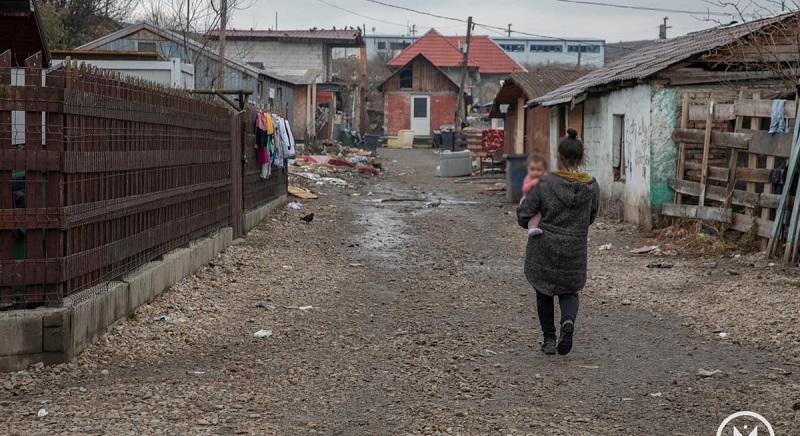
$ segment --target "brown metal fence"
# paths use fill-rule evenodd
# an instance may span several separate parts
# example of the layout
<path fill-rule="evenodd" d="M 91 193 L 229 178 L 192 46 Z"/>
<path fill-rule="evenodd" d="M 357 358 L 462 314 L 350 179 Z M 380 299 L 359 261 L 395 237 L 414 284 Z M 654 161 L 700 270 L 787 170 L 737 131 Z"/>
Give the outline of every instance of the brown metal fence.
<path fill-rule="evenodd" d="M 240 233 L 243 198 L 246 205 L 262 203 L 286 191 L 284 175 L 254 184 L 242 169 L 242 155 L 249 156 L 241 121 L 250 119 L 248 113 L 234 114 L 216 102 L 66 61 L 63 67 L 43 75 L 40 54 L 25 60 L 25 68 L 12 68 L 12 52 L 0 54 L 0 309 L 60 305 L 63 297 L 90 286 L 110 280 L 193 240 L 230 224 Z"/>

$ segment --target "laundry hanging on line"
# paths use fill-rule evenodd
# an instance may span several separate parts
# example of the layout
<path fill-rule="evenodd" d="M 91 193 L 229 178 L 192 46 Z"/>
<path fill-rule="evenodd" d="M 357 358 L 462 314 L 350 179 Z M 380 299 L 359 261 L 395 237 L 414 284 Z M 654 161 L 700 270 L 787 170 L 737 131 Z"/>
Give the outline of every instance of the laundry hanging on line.
<path fill-rule="evenodd" d="M 256 140 L 255 145 L 257 160 L 261 166 L 261 177 L 265 179 L 269 178 L 271 174 L 273 166 L 280 168 L 286 167 L 288 159 L 294 158 L 296 149 L 293 135 L 288 120 L 276 114 L 259 111 L 256 114 L 255 132 Z"/>

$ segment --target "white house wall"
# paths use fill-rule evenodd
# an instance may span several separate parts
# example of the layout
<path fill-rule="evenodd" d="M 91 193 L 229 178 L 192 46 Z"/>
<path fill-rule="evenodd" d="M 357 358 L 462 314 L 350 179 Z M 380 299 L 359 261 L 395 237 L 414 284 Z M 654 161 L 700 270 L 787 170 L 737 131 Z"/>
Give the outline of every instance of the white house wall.
<path fill-rule="evenodd" d="M 584 140 L 586 148 L 586 168 L 598 181 L 601 191 L 601 199 L 604 206 L 620 212 L 626 221 L 649 227 L 652 223 L 650 204 L 651 158 L 651 87 L 647 85 L 640 85 L 635 87 L 619 90 L 597 97 L 591 97 L 584 102 Z M 624 124 L 625 146 L 623 158 L 625 162 L 625 182 L 614 182 L 612 161 L 613 115 L 625 115 Z"/>
<path fill-rule="evenodd" d="M 312 69 L 326 73 L 325 47 L 322 43 L 304 42 L 289 42 L 266 40 L 226 40 L 226 55 L 243 62 L 261 62 L 267 68 L 278 68 L 290 70 L 305 70 Z M 327 81 L 328 77 L 322 77 L 321 81 Z"/>

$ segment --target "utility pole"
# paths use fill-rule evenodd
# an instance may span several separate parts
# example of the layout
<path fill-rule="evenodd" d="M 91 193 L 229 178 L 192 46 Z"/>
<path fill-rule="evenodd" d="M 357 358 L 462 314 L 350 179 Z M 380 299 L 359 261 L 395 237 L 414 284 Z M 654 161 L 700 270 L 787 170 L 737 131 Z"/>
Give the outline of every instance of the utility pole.
<path fill-rule="evenodd" d="M 785 0 L 782 0 L 781 5 L 781 11 L 784 12 L 785 12 L 786 7 L 785 2 Z"/>
<path fill-rule="evenodd" d="M 577 45 L 578 56 L 577 57 L 577 66 L 581 66 L 582 59 L 583 45 L 582 43 L 581 43 Z"/>
<path fill-rule="evenodd" d="M 416 35 L 416 24 L 413 24 L 411 28 L 411 33 L 412 37 Z"/>
<path fill-rule="evenodd" d="M 228 8 L 228 4 L 227 0 L 221 0 L 220 17 L 219 42 L 218 76 L 215 85 L 215 89 L 224 89 L 225 55 L 225 48 L 226 32 Z"/>
<path fill-rule="evenodd" d="M 511 31 L 512 23 L 511 25 L 509 22 L 508 27 L 507 33 L 508 37 L 511 37 L 512 29 Z"/>
<path fill-rule="evenodd" d="M 276 9 L 275 14 L 275 31 L 279 30 L 278 29 L 278 12 Z"/>
<path fill-rule="evenodd" d="M 467 31 L 465 41 L 465 46 L 463 51 L 462 68 L 460 79 L 459 90 L 455 114 L 455 129 L 456 133 L 460 133 L 462 130 L 462 116 L 465 116 L 464 103 L 464 93 L 466 78 L 467 78 L 469 53 L 471 40 L 471 33 L 473 25 L 472 16 L 469 16 L 467 22 Z"/>

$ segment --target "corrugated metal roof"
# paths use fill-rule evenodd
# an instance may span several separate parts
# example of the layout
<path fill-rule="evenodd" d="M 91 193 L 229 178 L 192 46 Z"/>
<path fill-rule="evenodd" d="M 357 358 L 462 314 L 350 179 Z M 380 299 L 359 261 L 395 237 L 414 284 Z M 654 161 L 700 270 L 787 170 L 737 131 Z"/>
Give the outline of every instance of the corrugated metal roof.
<path fill-rule="evenodd" d="M 641 49 L 605 67 L 595 70 L 575 81 L 559 88 L 541 97 L 532 100 L 529 104 L 548 106 L 564 103 L 596 87 L 624 81 L 644 79 L 677 63 L 692 57 L 729 44 L 755 31 L 793 17 L 796 13 L 785 14 L 728 27 L 719 27 L 657 42 Z"/>
<path fill-rule="evenodd" d="M 260 70 L 266 75 L 295 85 L 307 85 L 316 81 L 320 74 L 320 70 L 310 69 L 303 69 L 299 70 L 295 69 L 265 68 Z"/>
<path fill-rule="evenodd" d="M 508 81 L 520 87 L 523 91 L 528 99 L 534 99 L 544 95 L 566 84 L 574 81 L 586 75 L 590 70 L 578 68 L 548 67 L 539 67 L 523 73 L 514 73 L 509 76 Z"/>
<path fill-rule="evenodd" d="M 363 40 L 361 36 L 361 32 L 357 29 L 320 29 L 298 30 L 248 30 L 228 29 L 226 32 L 226 38 L 233 39 L 280 39 L 289 40 L 293 39 L 304 40 L 319 40 L 324 42 L 343 43 L 347 43 L 355 45 L 363 45 Z M 218 37 L 218 31 L 211 31 L 208 36 L 214 39 Z"/>
<path fill-rule="evenodd" d="M 460 66 L 463 58 L 461 47 L 465 40 L 465 36 L 444 36 L 432 29 L 388 62 L 387 65 L 394 68 L 402 67 L 419 54 L 424 54 L 426 58 L 439 68 L 452 68 Z M 486 74 L 505 74 L 526 71 L 501 48 L 487 36 L 476 35 L 472 36 L 468 62 L 468 66 L 478 68 L 479 72 Z"/>

